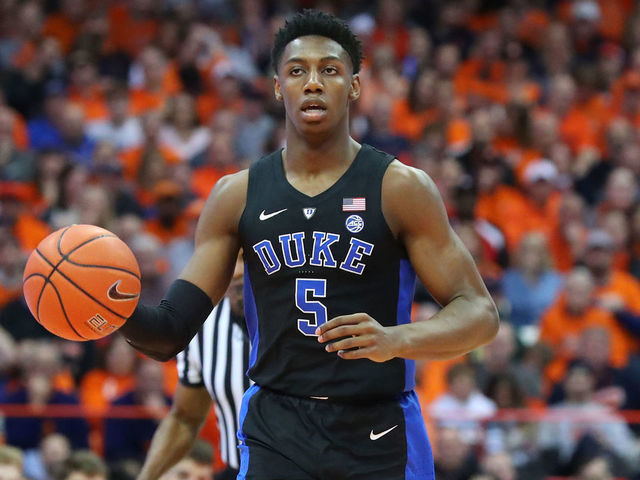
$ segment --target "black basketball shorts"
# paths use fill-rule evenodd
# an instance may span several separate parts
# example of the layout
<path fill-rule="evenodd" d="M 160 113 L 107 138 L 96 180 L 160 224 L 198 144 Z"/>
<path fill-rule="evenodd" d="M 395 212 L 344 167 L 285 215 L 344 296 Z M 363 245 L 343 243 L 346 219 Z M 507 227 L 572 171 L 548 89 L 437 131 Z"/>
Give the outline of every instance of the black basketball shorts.
<path fill-rule="evenodd" d="M 433 458 L 416 393 L 407 391 L 396 399 L 370 403 L 341 403 L 323 399 L 301 398 L 284 395 L 254 385 L 245 393 L 240 413 L 240 429 L 237 435 L 240 441 L 241 465 L 237 480 L 434 480 Z"/>

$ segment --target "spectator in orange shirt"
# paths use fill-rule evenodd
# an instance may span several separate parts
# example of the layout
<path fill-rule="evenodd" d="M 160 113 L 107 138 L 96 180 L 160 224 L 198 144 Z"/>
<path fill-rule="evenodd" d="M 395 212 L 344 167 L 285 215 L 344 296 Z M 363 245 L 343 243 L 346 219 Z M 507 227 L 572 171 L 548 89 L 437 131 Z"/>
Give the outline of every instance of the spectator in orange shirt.
<path fill-rule="evenodd" d="M 419 73 L 413 80 L 410 86 L 407 98 L 395 101 L 392 111 L 391 128 L 393 133 L 404 136 L 415 141 L 421 137 L 426 127 L 436 121 L 438 117 L 438 113 L 436 107 L 436 99 L 437 74 L 431 70 L 426 70 Z"/>
<path fill-rule="evenodd" d="M 496 170 L 500 166 L 490 165 L 483 165 L 478 173 L 478 177 L 480 185 L 480 193 L 476 210 L 478 216 L 487 220 L 497 226 L 505 235 L 509 251 L 514 251 L 523 235 L 533 230 L 540 231 L 550 240 L 558 221 L 558 214 L 561 197 L 556 190 L 557 169 L 549 160 L 540 160 L 529 165 L 524 173 L 525 187 L 524 192 L 499 184 L 500 175 Z"/>
<path fill-rule="evenodd" d="M 69 75 L 70 83 L 68 90 L 69 100 L 82 108 L 86 121 L 90 123 L 104 121 L 109 117 L 109 113 L 105 99 L 103 90 L 98 73 L 98 66 L 95 60 L 88 51 L 78 50 L 71 54 L 69 59 L 70 69 Z"/>
<path fill-rule="evenodd" d="M 589 117 L 575 105 L 576 95 L 576 87 L 575 82 L 571 76 L 567 74 L 561 74 L 553 77 L 550 87 L 548 104 L 550 111 L 556 115 L 560 122 L 559 131 L 561 137 L 569 146 L 574 153 L 578 153 L 584 148 L 597 146 L 597 122 L 593 119 Z"/>
<path fill-rule="evenodd" d="M 640 283 L 627 272 L 613 269 L 614 253 L 614 241 L 606 231 L 600 230 L 594 230 L 589 233 L 589 242 L 583 260 L 593 276 L 596 288 L 595 292 L 599 306 L 610 312 L 622 327 L 627 338 L 627 341 L 631 348 L 638 349 L 640 334 Z"/>
<path fill-rule="evenodd" d="M 179 91 L 182 87 L 177 73 L 162 50 L 153 46 L 148 46 L 141 53 L 138 60 L 144 77 L 143 82 L 140 86 L 132 89 L 130 97 L 130 106 L 132 114 L 139 115 L 153 109 L 160 109 L 164 108 L 168 99 Z"/>
<path fill-rule="evenodd" d="M 372 53 L 370 59 L 363 64 L 363 68 L 361 72 L 361 81 L 370 87 L 363 94 L 357 103 L 353 104 L 357 111 L 365 115 L 370 113 L 373 101 L 378 95 L 385 94 L 389 95 L 396 101 L 405 100 L 409 89 L 409 83 L 414 81 L 421 72 L 417 72 L 411 79 L 407 79 L 402 76 L 396 65 L 392 46 L 388 43 L 378 46 Z"/>
<path fill-rule="evenodd" d="M 145 46 L 149 45 L 155 37 L 158 30 L 158 11 L 156 2 L 145 0 L 137 0 L 129 2 L 110 2 L 108 11 L 109 33 L 108 43 L 116 50 L 124 53 L 131 58 L 138 56 Z"/>
<path fill-rule="evenodd" d="M 549 242 L 550 251 L 553 258 L 554 267 L 559 271 L 565 273 L 569 271 L 574 265 L 577 259 L 581 258 L 586 247 L 588 230 L 585 224 L 586 220 L 586 214 L 585 203 L 582 197 L 571 191 L 563 193 L 558 212 L 558 220 Z"/>
<path fill-rule="evenodd" d="M 377 5 L 376 26 L 372 36 L 372 47 L 374 48 L 384 43 L 390 43 L 393 47 L 396 59 L 399 61 L 405 58 L 408 52 L 409 42 L 409 33 L 405 25 L 404 19 L 405 15 L 403 4 L 394 0 L 379 0 Z"/>
<path fill-rule="evenodd" d="M 146 206 L 150 205 L 153 201 L 150 191 L 159 179 L 168 177 L 170 167 L 179 163 L 178 155 L 165 146 L 160 145 L 159 134 L 162 123 L 162 112 L 158 110 L 153 110 L 141 116 L 141 123 L 143 131 L 143 144 L 137 147 L 121 151 L 119 155 L 123 169 L 125 179 L 136 182 L 141 203 Z"/>
<path fill-rule="evenodd" d="M 241 112 L 244 104 L 241 92 L 241 80 L 232 63 L 228 60 L 224 59 L 217 62 L 208 75 L 207 89 L 196 98 L 196 108 L 200 122 L 205 125 L 210 121 L 215 112 L 222 110 L 230 110 L 236 113 Z"/>
<path fill-rule="evenodd" d="M 636 128 L 640 126 L 640 73 L 636 71 L 631 71 L 623 76 L 620 82 L 620 93 L 618 96 L 611 112 L 611 116 L 620 116 L 628 120 Z"/>
<path fill-rule="evenodd" d="M 187 219 L 182 215 L 184 208 L 184 193 L 180 184 L 172 180 L 160 180 L 153 189 L 153 193 L 155 197 L 155 213 L 153 217 L 146 222 L 146 231 L 152 234 L 161 242 L 166 245 L 174 239 L 185 236 L 187 232 Z"/>
<path fill-rule="evenodd" d="M 588 270 L 582 267 L 577 267 L 568 275 L 564 292 L 550 308 L 543 317 L 541 323 L 540 340 L 551 346 L 555 352 L 555 357 L 544 373 L 552 381 L 557 381 L 562 377 L 568 361 L 576 357 L 579 346 L 578 340 L 585 330 L 592 327 L 600 327 L 606 329 L 611 335 L 612 346 L 610 358 L 612 365 L 621 367 L 627 364 L 630 351 L 629 336 L 615 319 L 611 312 L 596 305 L 596 291 L 593 277 Z"/>
<path fill-rule="evenodd" d="M 0 204 L 4 225 L 8 228 L 17 240 L 22 250 L 28 252 L 36 248 L 39 242 L 50 233 L 50 229 L 48 225 L 36 217 L 30 210 L 30 205 L 34 198 L 34 193 L 31 185 L 8 182 L 2 182 L 0 185 Z"/>
<path fill-rule="evenodd" d="M 236 172 L 238 168 L 238 162 L 234 154 L 232 142 L 232 135 L 223 131 L 213 129 L 213 133 L 211 143 L 208 150 L 204 156 L 201 164 L 197 165 L 193 170 L 190 187 L 193 192 L 200 198 L 206 200 L 216 182 L 225 175 Z M 228 115 L 219 115 L 222 118 L 229 118 Z M 247 159 L 250 161 L 256 159 Z"/>
<path fill-rule="evenodd" d="M 104 364 L 88 372 L 82 380 L 80 394 L 80 398 L 83 405 L 93 408 L 106 410 L 110 403 L 132 387 L 135 379 L 135 369 L 137 357 L 136 353 L 121 336 L 112 336 L 104 354 Z"/>
<path fill-rule="evenodd" d="M 205 127 L 201 125 L 198 118 L 194 99 L 188 94 L 184 93 L 167 100 L 165 122 L 159 132 L 159 141 L 161 146 L 175 152 L 181 163 L 190 163 L 197 162 L 198 158 L 204 154 L 211 142 L 211 132 Z"/>
<path fill-rule="evenodd" d="M 60 6 L 59 12 L 49 15 L 44 25 L 43 31 L 43 35 L 47 36 L 51 36 L 57 39 L 63 52 L 68 53 L 71 49 L 73 42 L 81 29 L 87 13 L 87 3 L 74 0 L 62 0 Z"/>
<path fill-rule="evenodd" d="M 504 88 L 505 72 L 505 64 L 500 57 L 502 42 L 501 33 L 497 30 L 488 30 L 481 33 L 477 39 L 475 51 L 471 55 L 458 69 L 454 80 L 456 93 L 467 97 L 473 105 L 488 101 L 501 102 L 506 101 Z"/>

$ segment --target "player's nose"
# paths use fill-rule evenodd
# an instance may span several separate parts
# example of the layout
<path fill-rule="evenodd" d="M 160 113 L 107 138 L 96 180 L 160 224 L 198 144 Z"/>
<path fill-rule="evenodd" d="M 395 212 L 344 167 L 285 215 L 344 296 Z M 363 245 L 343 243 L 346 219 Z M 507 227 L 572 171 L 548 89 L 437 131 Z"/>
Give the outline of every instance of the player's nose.
<path fill-rule="evenodd" d="M 307 80 L 305 84 L 305 93 L 321 93 L 323 90 L 323 86 L 321 76 L 319 70 L 315 69 L 311 69 L 307 77 Z"/>

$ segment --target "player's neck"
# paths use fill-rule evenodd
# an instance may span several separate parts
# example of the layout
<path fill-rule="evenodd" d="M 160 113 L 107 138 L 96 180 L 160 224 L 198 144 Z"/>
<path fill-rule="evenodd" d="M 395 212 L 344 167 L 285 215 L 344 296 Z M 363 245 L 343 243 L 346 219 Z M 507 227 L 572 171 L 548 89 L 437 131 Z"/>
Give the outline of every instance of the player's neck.
<path fill-rule="evenodd" d="M 282 155 L 286 172 L 318 172 L 350 165 L 361 147 L 349 134 L 348 130 L 344 129 L 343 134 L 331 135 L 321 139 L 317 137 L 313 139 L 302 138 L 298 135 L 287 132 L 286 145 Z"/>

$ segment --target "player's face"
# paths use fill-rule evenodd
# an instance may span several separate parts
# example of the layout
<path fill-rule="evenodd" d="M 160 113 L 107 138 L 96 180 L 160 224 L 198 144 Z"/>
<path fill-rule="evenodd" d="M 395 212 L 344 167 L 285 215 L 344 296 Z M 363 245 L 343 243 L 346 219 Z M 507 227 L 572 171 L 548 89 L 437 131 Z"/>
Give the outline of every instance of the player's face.
<path fill-rule="evenodd" d="M 348 128 L 348 103 L 359 98 L 360 84 L 358 75 L 353 75 L 350 57 L 340 44 L 326 37 L 312 35 L 300 37 L 290 42 L 285 48 L 278 67 L 278 72 L 274 79 L 276 97 L 284 102 L 287 118 L 287 123 L 301 133 L 316 133 L 333 131 L 337 127 Z"/>

